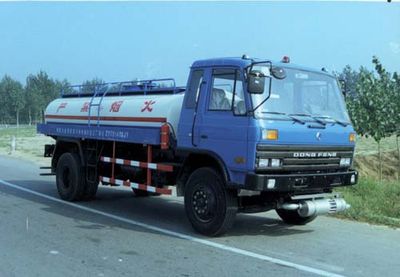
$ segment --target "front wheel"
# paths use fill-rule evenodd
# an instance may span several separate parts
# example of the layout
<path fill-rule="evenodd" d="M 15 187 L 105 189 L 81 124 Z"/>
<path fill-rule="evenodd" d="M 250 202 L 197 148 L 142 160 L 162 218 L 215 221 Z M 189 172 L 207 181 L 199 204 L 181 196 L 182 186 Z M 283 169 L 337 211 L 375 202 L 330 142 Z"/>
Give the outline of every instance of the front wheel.
<path fill-rule="evenodd" d="M 318 215 L 315 215 L 307 217 L 303 217 L 298 214 L 297 210 L 292 210 L 276 209 L 276 211 L 280 218 L 286 223 L 292 225 L 304 225 L 314 220 L 317 216 Z"/>
<path fill-rule="evenodd" d="M 238 208 L 238 204 L 237 195 L 232 191 L 227 190 L 224 185 L 224 182 L 220 175 L 216 171 L 211 168 L 204 167 L 196 170 L 191 174 L 185 188 L 185 195 L 184 197 L 186 213 L 189 220 L 194 229 L 200 233 L 209 236 L 215 236 L 223 234 L 232 226 L 235 219 Z"/>

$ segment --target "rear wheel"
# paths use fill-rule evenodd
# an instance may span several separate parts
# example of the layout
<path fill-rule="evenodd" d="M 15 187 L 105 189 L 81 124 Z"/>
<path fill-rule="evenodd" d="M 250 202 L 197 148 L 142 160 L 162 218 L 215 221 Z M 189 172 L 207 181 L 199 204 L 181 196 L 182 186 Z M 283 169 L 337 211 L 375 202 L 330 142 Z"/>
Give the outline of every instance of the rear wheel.
<path fill-rule="evenodd" d="M 82 199 L 85 200 L 90 200 L 94 199 L 97 192 L 99 183 L 98 181 L 92 182 L 87 181 L 85 185 L 85 189 L 83 193 Z"/>
<path fill-rule="evenodd" d="M 238 204 L 237 195 L 232 191 L 227 190 L 224 185 L 224 182 L 220 175 L 213 169 L 205 167 L 195 170 L 190 176 L 185 188 L 185 197 L 184 195 L 186 213 L 189 220 L 194 229 L 200 233 L 209 236 L 216 236 L 224 233 L 233 225 L 238 208 Z"/>
<path fill-rule="evenodd" d="M 78 155 L 74 153 L 65 153 L 61 155 L 58 161 L 56 171 L 56 181 L 58 192 L 62 200 L 75 201 L 81 200 L 85 187 L 85 180 L 82 167 L 81 162 Z"/>
<path fill-rule="evenodd" d="M 312 221 L 317 217 L 316 215 L 307 217 L 303 217 L 298 214 L 297 210 L 292 210 L 276 209 L 276 211 L 279 216 L 285 223 L 293 225 L 304 225 Z"/>

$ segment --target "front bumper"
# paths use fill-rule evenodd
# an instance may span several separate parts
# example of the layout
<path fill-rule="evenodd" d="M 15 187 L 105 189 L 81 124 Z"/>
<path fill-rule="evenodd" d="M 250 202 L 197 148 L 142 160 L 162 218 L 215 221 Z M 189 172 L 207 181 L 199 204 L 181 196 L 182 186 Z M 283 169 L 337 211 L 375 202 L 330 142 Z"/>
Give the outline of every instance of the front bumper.
<path fill-rule="evenodd" d="M 345 172 L 325 173 L 299 174 L 262 174 L 250 173 L 246 175 L 244 189 L 256 191 L 287 192 L 304 191 L 320 191 L 337 187 L 355 185 L 358 180 L 358 172 L 354 170 L 350 170 Z M 354 176 L 353 178 L 354 182 L 351 182 L 352 176 Z M 274 180 L 276 181 L 269 181 Z"/>

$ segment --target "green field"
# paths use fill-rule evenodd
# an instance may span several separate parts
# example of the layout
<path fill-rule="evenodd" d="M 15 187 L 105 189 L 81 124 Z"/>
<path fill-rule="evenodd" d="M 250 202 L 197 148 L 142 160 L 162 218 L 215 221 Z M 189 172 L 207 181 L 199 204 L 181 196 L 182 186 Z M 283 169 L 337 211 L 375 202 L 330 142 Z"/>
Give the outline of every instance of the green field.
<path fill-rule="evenodd" d="M 400 228 L 400 182 L 396 181 L 388 182 L 389 181 L 377 182 L 369 178 L 362 177 L 357 185 L 352 187 L 338 189 L 337 191 L 340 192 L 351 206 L 351 208 L 343 213 L 336 215 L 339 217 L 377 224 L 382 224 L 394 227 Z"/>
<path fill-rule="evenodd" d="M 0 155 L 6 155 L 21 159 L 29 160 L 33 162 L 37 163 L 41 165 L 48 165 L 50 161 L 48 158 L 43 158 L 43 153 L 44 145 L 53 143 L 54 140 L 50 138 L 36 133 L 36 126 L 23 126 L 19 128 L 10 127 L 8 128 L 0 128 Z M 11 142 L 13 135 L 16 140 L 16 148 L 14 153 L 11 153 Z"/>
<path fill-rule="evenodd" d="M 373 179 L 374 180 L 379 180 L 379 159 L 378 144 L 371 138 L 362 137 L 357 141 L 356 148 L 356 153 L 354 165 L 359 171 L 361 176 Z M 399 152 L 398 152 L 396 139 L 395 135 L 390 137 L 382 139 L 380 143 L 382 166 L 382 179 L 388 181 L 398 181 L 400 176 Z"/>
<path fill-rule="evenodd" d="M 375 142 L 373 138 L 359 137 L 356 143 L 356 153 L 359 155 L 367 155 L 374 154 L 378 153 L 378 143 Z M 396 136 L 392 136 L 387 138 L 382 139 L 380 143 L 382 152 L 389 152 L 394 151 L 397 149 L 396 142 Z M 399 142 L 400 144 L 400 140 L 399 138 Z"/>

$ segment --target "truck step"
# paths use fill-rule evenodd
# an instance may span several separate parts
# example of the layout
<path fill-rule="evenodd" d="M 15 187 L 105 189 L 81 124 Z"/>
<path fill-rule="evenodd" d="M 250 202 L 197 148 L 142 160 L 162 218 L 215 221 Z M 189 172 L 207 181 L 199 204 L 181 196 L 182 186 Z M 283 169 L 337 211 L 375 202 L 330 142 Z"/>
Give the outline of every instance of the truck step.
<path fill-rule="evenodd" d="M 52 176 L 57 174 L 54 173 L 41 173 L 38 175 L 43 176 Z"/>
<path fill-rule="evenodd" d="M 171 195 L 173 190 L 165 188 L 160 188 L 143 184 L 127 181 L 116 179 L 114 179 L 107 177 L 100 176 L 99 178 L 101 182 L 107 183 L 113 185 L 130 187 L 132 188 L 146 191 L 156 193 L 167 195 Z"/>

